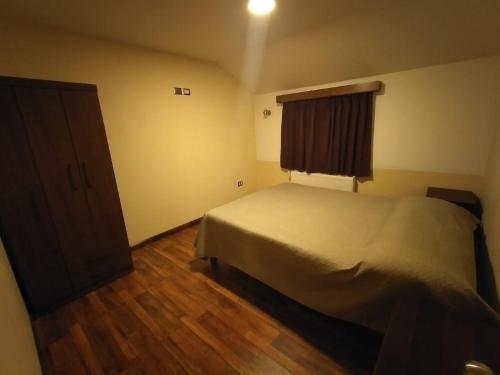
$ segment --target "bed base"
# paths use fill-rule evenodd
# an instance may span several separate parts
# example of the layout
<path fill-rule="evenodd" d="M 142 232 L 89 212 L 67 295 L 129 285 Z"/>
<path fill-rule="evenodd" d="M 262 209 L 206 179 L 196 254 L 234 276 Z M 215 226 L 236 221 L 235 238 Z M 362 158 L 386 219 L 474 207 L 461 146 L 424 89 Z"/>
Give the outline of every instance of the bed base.
<path fill-rule="evenodd" d="M 218 266 L 218 258 L 214 257 L 209 257 L 208 260 L 209 258 L 210 265 L 213 270 L 216 270 Z"/>

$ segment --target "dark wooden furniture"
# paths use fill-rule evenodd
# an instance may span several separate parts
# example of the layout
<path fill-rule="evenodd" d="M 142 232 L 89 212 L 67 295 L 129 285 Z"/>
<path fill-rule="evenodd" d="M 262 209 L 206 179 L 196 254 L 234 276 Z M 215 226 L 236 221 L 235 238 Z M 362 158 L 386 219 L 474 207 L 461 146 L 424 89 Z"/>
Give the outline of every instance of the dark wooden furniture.
<path fill-rule="evenodd" d="M 450 189 L 435 187 L 428 187 L 426 196 L 428 197 L 442 199 L 451 202 L 460 206 L 466 209 L 481 219 L 482 215 L 482 208 L 480 200 L 473 192 L 469 191 Z"/>
<path fill-rule="evenodd" d="M 465 363 L 470 360 L 479 361 L 487 365 L 493 370 L 494 374 L 498 374 L 500 370 L 500 327 L 491 326 L 482 322 L 468 319 L 457 316 L 425 298 L 403 298 L 395 310 L 387 332 L 384 339 L 374 374 L 378 375 L 397 374 L 444 374 L 448 375 L 457 374 L 463 374 Z"/>
<path fill-rule="evenodd" d="M 374 82 L 369 82 L 328 88 L 288 94 L 283 95 L 279 95 L 275 98 L 277 103 L 283 103 L 288 102 L 305 100 L 322 98 L 343 95 L 370 92 L 377 92 L 381 90 L 382 86 L 382 81 L 372 81 Z"/>
<path fill-rule="evenodd" d="M 39 315 L 72 298 L 108 280 L 131 270 L 132 266 L 129 247 L 113 170 L 95 85 L 89 85 L 0 77 L 0 217 L 0 233 L 29 311 L 34 315 Z"/>

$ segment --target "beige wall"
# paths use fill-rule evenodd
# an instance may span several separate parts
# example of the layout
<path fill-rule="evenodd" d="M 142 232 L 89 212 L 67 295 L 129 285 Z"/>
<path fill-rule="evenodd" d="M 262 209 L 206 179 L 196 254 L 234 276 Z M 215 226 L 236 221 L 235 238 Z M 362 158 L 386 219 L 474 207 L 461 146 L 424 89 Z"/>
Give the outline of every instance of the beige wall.
<path fill-rule="evenodd" d="M 357 192 L 374 195 L 393 196 L 416 195 L 425 195 L 429 186 L 446 187 L 464 190 L 469 190 L 475 192 L 478 196 L 482 196 L 484 188 L 484 182 L 485 178 L 481 176 L 444 173 L 403 170 L 381 169 L 373 169 L 373 178 L 367 181 L 358 181 L 357 186 Z"/>
<path fill-rule="evenodd" d="M 1 303 L 0 314 L 0 374 L 19 375 L 24 375 L 41 374 L 41 372 L 32 331 L 30 320 L 8 261 L 2 242 L 0 240 L 0 299 Z"/>
<path fill-rule="evenodd" d="M 499 123 L 493 150 L 488 168 L 485 193 L 483 201 L 484 205 L 484 223 L 487 240 L 487 244 L 491 261 L 495 272 L 496 286 L 499 298 L 500 300 L 500 105 L 499 108 Z"/>
<path fill-rule="evenodd" d="M 373 169 L 373 179 L 366 181 L 358 181 L 357 186 L 357 191 L 366 194 L 388 196 L 425 195 L 428 186 L 444 186 L 473 191 L 482 196 L 484 191 L 485 177 L 480 176 L 453 174 L 431 172 L 409 171 L 378 169 Z M 256 188 L 260 189 L 284 182 L 288 181 L 289 176 L 288 172 L 280 169 L 279 162 L 261 161 L 257 161 L 256 175 Z"/>
<path fill-rule="evenodd" d="M 267 161 L 262 161 L 258 160 L 256 166 L 256 179 L 255 186 L 257 190 L 260 189 L 278 184 L 289 180 L 289 172 L 285 170 L 281 170 L 279 162 Z"/>
<path fill-rule="evenodd" d="M 4 75 L 92 83 L 97 84 L 130 243 L 134 244 L 159 233 L 199 217 L 208 209 L 224 203 L 252 190 L 255 161 L 255 149 L 252 98 L 235 80 L 215 65 L 195 60 L 71 34 L 10 24 L 5 21 L 0 23 L 0 75 Z M 193 94 L 189 97 L 172 96 L 173 86 L 190 87 Z M 243 188 L 237 188 L 237 181 L 240 177 L 245 183 Z"/>
<path fill-rule="evenodd" d="M 294 90 L 257 95 L 255 101 L 256 151 L 258 161 L 279 162 L 281 107 L 274 102 L 277 94 L 351 83 L 380 80 L 386 85 L 383 94 L 377 96 L 374 123 L 374 149 L 373 154 L 374 180 L 359 185 L 359 191 L 376 194 L 422 194 L 428 184 L 460 188 L 470 188 L 481 195 L 484 176 L 497 117 L 497 108 L 500 101 L 500 56 L 425 68 Z M 274 113 L 267 119 L 263 119 L 262 110 L 268 107 Z M 260 185 L 267 185 L 262 177 L 257 177 Z M 274 174 L 282 173 L 277 169 Z"/>

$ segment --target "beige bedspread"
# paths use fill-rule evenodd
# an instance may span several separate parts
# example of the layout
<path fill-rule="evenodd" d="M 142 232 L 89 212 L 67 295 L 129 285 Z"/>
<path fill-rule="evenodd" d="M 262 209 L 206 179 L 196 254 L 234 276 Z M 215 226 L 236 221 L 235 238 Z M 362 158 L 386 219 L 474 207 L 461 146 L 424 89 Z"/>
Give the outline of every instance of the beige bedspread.
<path fill-rule="evenodd" d="M 255 193 L 209 211 L 203 219 L 197 241 L 197 256 L 202 257 L 215 257 L 241 270 L 304 305 L 325 314 L 364 325 L 380 331 L 385 331 L 393 306 L 401 294 L 424 290 L 456 312 L 498 324 L 498 316 L 476 293 L 473 234 L 476 224 L 474 217 L 465 210 L 445 201 L 422 197 L 384 198 L 285 183 Z"/>

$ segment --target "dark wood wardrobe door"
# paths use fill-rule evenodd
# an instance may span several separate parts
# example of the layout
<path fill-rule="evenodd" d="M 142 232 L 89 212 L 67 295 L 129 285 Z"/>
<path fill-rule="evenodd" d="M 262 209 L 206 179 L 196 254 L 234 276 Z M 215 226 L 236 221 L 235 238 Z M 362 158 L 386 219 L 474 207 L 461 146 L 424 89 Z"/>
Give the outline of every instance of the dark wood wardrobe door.
<path fill-rule="evenodd" d="M 129 246 L 111 159 L 97 95 L 96 91 L 62 91 L 62 96 L 70 130 L 72 135 L 82 178 L 85 186 L 95 233 L 100 255 L 91 266 L 95 269 L 106 273 L 113 274 L 120 270 L 130 269 L 132 265 Z"/>
<path fill-rule="evenodd" d="M 61 246 L 74 287 L 78 290 L 83 289 L 93 284 L 92 278 L 88 271 L 88 260 L 98 257 L 99 253 L 92 229 L 90 214 L 87 203 L 83 182 L 80 177 L 78 164 L 74 150 L 71 136 L 68 127 L 59 91 L 54 89 L 34 88 L 15 88 L 16 94 L 22 114 L 37 167 L 56 229 Z"/>
<path fill-rule="evenodd" d="M 8 254 L 28 307 L 31 313 L 41 313 L 70 296 L 72 288 L 63 257 L 60 252 L 57 236 L 45 200 L 34 163 L 26 134 L 13 89 L 9 87 L 0 87 L 0 179 L 2 185 L 0 191 L 0 230 Z"/>

